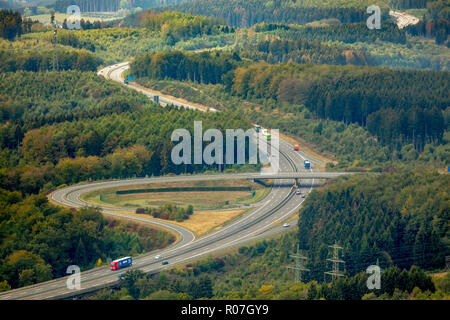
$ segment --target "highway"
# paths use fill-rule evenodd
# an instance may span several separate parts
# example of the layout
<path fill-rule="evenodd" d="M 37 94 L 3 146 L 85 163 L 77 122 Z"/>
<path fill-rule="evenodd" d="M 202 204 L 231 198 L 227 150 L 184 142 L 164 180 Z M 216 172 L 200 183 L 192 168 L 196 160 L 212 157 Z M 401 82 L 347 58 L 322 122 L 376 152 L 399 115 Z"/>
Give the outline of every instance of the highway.
<path fill-rule="evenodd" d="M 113 81 L 123 84 L 124 82 L 123 72 L 129 69 L 129 62 L 124 62 L 119 64 L 118 64 L 104 68 L 98 71 L 97 74 Z M 197 104 L 188 103 L 179 99 L 158 94 L 159 99 L 159 103 L 164 107 L 168 105 L 173 105 L 184 108 L 189 109 L 198 110 L 204 112 L 208 111 L 212 112 L 216 112 L 217 110 L 213 108 L 206 108 Z M 142 93 L 148 97 L 149 97 L 152 101 L 157 94 L 150 90 L 145 90 L 131 83 L 127 85 L 130 89 L 132 89 Z"/>
<path fill-rule="evenodd" d="M 316 170 L 315 164 L 323 164 L 318 160 L 314 159 L 299 151 L 294 151 L 294 147 L 280 138 L 279 155 L 280 171 L 287 176 L 274 180 L 274 185 L 269 195 L 261 202 L 257 204 L 251 212 L 200 238 L 196 238 L 193 233 L 186 229 L 172 224 L 153 220 L 153 219 L 135 216 L 127 216 L 127 218 L 156 224 L 172 230 L 180 235 L 181 240 L 171 247 L 133 257 L 133 266 L 122 271 L 123 272 L 133 269 L 139 269 L 145 272 L 154 273 L 166 268 L 215 253 L 275 234 L 286 228 L 281 225 L 284 220 L 298 211 L 306 197 L 296 195 L 294 186 L 295 180 L 291 178 L 296 172 L 304 176 L 300 187 L 302 195 L 307 195 L 312 189 L 316 179 L 321 176 Z M 81 290 L 72 290 L 67 288 L 66 282 L 68 277 L 61 278 L 5 292 L 0 294 L 0 299 L 25 299 L 29 300 L 60 299 L 70 298 L 118 283 L 117 272 L 110 271 L 108 266 L 99 267 L 81 273 Z M 99 182 L 72 186 L 58 190 L 51 194 L 52 200 L 68 207 L 81 208 L 86 204 L 79 198 L 83 193 L 101 189 L 127 185 L 173 181 L 185 181 L 205 179 L 241 178 L 261 177 L 261 174 L 239 174 L 223 175 L 217 175 L 162 177 L 154 178 Z M 112 77 L 116 81 L 121 82 L 121 73 L 128 67 L 128 63 L 102 69 L 99 73 L 107 78 Z M 111 207 L 102 207 L 102 212 L 107 215 L 116 216 L 123 216 L 119 212 L 124 209 Z M 302 162 L 306 159 L 310 160 L 313 166 L 309 169 L 305 169 Z M 161 102 L 179 105 L 177 100 L 164 100 L 160 97 Z M 164 256 L 160 261 L 155 259 L 156 254 Z M 162 265 L 161 261 L 168 261 L 169 265 Z M 191 108 L 198 108 L 192 104 Z"/>

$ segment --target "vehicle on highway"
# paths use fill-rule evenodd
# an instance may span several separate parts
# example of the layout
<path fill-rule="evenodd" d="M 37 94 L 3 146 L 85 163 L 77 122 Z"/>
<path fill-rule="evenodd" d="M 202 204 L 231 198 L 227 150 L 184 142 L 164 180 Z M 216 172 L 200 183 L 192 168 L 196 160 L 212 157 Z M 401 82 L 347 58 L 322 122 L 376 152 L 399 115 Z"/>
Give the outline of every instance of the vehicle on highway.
<path fill-rule="evenodd" d="M 263 129 L 262 131 L 263 137 L 267 140 L 271 140 L 271 135 L 268 131 L 267 129 Z"/>
<path fill-rule="evenodd" d="M 301 191 L 299 187 L 296 191 L 296 195 L 301 195 Z"/>
<path fill-rule="evenodd" d="M 111 261 L 110 268 L 113 272 L 114 271 L 131 266 L 132 264 L 132 257 L 125 257 L 113 261 L 112 263 Z"/>
<path fill-rule="evenodd" d="M 300 146 L 299 145 L 295 145 L 294 148 L 295 151 L 299 151 L 300 150 Z"/>
<path fill-rule="evenodd" d="M 255 125 L 255 130 L 258 134 L 260 132 L 261 128 L 261 126 L 257 125 Z"/>
<path fill-rule="evenodd" d="M 264 129 L 263 131 L 263 135 L 264 139 L 268 140 L 272 140 L 272 135 L 266 130 L 268 129 Z"/>
<path fill-rule="evenodd" d="M 283 224 L 284 229 L 285 228 L 288 228 L 290 225 L 287 223 Z"/>
<path fill-rule="evenodd" d="M 118 278 L 122 278 L 123 276 L 122 272 L 121 274 L 120 272 L 117 276 Z"/>
<path fill-rule="evenodd" d="M 163 257 L 160 255 L 156 255 L 155 258 L 155 260 L 159 260 Z"/>
<path fill-rule="evenodd" d="M 162 265 L 168 265 L 169 264 L 168 261 L 164 261 L 163 263 L 162 261 Z"/>
<path fill-rule="evenodd" d="M 309 160 L 305 160 L 304 162 L 304 166 L 307 170 L 308 169 L 311 167 L 310 162 Z"/>

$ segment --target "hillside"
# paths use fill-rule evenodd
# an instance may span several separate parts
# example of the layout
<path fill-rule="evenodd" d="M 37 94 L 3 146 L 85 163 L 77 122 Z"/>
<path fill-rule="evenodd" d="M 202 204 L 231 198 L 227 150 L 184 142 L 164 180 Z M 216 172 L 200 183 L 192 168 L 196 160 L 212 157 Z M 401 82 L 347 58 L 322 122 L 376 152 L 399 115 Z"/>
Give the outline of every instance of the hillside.
<path fill-rule="evenodd" d="M 309 0 L 299 1 L 286 0 L 270 1 L 261 2 L 257 0 L 196 0 L 188 3 L 183 3 L 169 7 L 170 9 L 189 13 L 223 18 L 229 25 L 240 27 L 248 27 L 261 22 L 270 23 L 290 23 L 303 24 L 314 21 L 326 19 L 338 20 L 344 23 L 365 21 L 367 19 L 366 8 L 371 5 L 376 4 L 380 6 L 386 15 L 388 7 L 384 1 L 360 1 L 348 0 L 330 1 L 326 0 L 316 1 Z M 158 10 L 165 10 L 163 7 Z"/>

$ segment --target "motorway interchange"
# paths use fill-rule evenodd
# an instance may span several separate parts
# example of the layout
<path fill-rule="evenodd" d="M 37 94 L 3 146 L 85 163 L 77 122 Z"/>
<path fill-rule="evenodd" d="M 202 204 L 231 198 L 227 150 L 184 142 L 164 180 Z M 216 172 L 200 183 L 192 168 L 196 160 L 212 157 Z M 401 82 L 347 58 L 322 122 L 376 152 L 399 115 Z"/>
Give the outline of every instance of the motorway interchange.
<path fill-rule="evenodd" d="M 168 248 L 144 254 L 133 258 L 133 265 L 126 270 L 139 269 L 145 272 L 156 273 L 163 269 L 195 259 L 206 256 L 278 233 L 297 222 L 292 220 L 291 225 L 282 225 L 283 221 L 297 213 L 305 198 L 296 194 L 297 189 L 294 178 L 275 179 L 270 193 L 264 200 L 254 206 L 251 212 L 225 226 L 197 239 L 192 232 L 177 225 L 148 218 L 133 216 L 126 216 L 127 218 L 161 226 L 179 234 L 180 241 Z M 110 270 L 108 265 L 90 270 L 81 273 L 81 290 L 68 289 L 66 282 L 69 276 L 13 290 L 0 294 L 0 299 L 34 299 L 38 300 L 70 298 L 116 284 L 118 280 L 118 273 Z M 101 182 L 72 186 L 55 191 L 51 195 L 53 201 L 63 205 L 75 208 L 80 208 L 86 205 L 79 197 L 84 193 L 107 188 L 148 183 L 213 179 L 223 178 L 224 175 L 208 176 L 188 176 L 165 177 L 111 181 Z M 279 149 L 279 157 L 280 171 L 286 174 L 290 173 L 309 174 L 310 179 L 302 179 L 299 187 L 302 195 L 307 195 L 312 189 L 315 183 L 315 176 L 311 175 L 316 172 L 317 165 L 324 166 L 322 162 L 307 155 L 301 151 L 294 150 L 294 146 L 280 138 Z M 97 73 L 108 79 L 123 83 L 122 73 L 129 67 L 130 63 L 126 62 L 102 69 Z M 171 98 L 161 97 L 160 101 L 161 105 L 173 104 L 179 106 L 198 109 L 196 105 L 190 105 Z M 110 207 L 101 207 L 103 214 L 111 216 L 124 216 L 119 212 L 125 209 Z M 127 85 L 132 89 L 142 92 L 153 99 L 153 94 L 133 85 Z M 303 163 L 305 159 L 309 159 L 312 165 L 310 169 L 305 169 Z M 242 173 L 229 178 L 247 178 Z M 169 263 L 163 265 L 162 260 Z"/>

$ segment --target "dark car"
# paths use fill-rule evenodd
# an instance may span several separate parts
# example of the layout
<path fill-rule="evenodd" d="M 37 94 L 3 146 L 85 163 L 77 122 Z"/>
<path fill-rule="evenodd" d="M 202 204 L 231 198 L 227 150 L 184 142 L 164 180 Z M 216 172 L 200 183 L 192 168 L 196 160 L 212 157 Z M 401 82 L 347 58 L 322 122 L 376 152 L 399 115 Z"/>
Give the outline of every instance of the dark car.
<path fill-rule="evenodd" d="M 163 263 L 162 261 L 162 265 L 168 265 L 168 261 L 164 261 Z"/>

